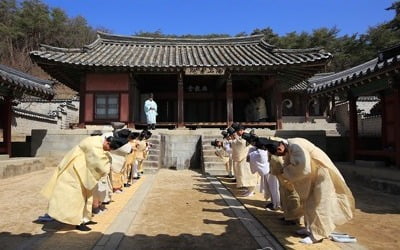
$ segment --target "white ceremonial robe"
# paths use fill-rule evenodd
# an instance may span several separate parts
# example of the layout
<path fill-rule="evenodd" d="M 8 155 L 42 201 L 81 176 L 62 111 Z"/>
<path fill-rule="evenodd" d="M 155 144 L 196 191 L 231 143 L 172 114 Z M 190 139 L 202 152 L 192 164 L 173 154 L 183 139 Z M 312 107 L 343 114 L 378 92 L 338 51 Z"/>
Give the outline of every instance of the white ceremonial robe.
<path fill-rule="evenodd" d="M 328 237 L 335 229 L 336 225 L 340 225 L 352 219 L 355 206 L 355 202 L 352 193 L 346 184 L 344 179 L 338 170 L 327 155 L 319 148 L 307 140 L 302 138 L 293 138 L 288 140 L 288 152 L 284 157 L 284 161 L 283 176 L 292 182 L 299 196 L 304 209 L 304 217 L 306 225 L 316 240 Z"/>
<path fill-rule="evenodd" d="M 236 179 L 236 183 L 238 188 L 243 187 L 255 187 L 257 183 L 257 179 L 256 175 L 251 172 L 249 164 L 246 160 L 248 154 L 249 146 L 246 145 L 246 141 L 242 138 L 235 134 L 235 139 L 231 143 L 233 164 Z"/>
<path fill-rule="evenodd" d="M 274 208 L 280 208 L 280 201 L 279 186 L 278 179 L 274 176 L 270 174 L 270 166 L 268 158 L 268 151 L 253 147 L 249 149 L 248 157 L 249 155 L 249 160 L 251 171 L 253 174 L 257 172 L 261 176 L 260 183 L 260 192 L 264 193 L 264 197 L 267 199 L 271 198 L 272 203 Z"/>
<path fill-rule="evenodd" d="M 158 115 L 157 110 L 157 105 L 155 101 L 153 100 L 146 100 L 144 106 L 144 111 L 146 115 L 148 125 L 149 124 L 155 124 L 156 122 L 156 116 Z"/>

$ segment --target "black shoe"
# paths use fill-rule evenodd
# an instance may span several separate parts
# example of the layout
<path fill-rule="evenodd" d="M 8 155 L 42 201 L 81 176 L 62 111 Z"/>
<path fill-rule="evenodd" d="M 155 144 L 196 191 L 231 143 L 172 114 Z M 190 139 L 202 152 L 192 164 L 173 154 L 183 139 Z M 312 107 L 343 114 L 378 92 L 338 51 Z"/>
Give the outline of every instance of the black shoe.
<path fill-rule="evenodd" d="M 87 226 L 83 224 L 79 224 L 81 225 L 77 225 L 76 228 L 77 230 L 82 231 L 92 231 L 90 230 L 92 229 Z"/>
<path fill-rule="evenodd" d="M 132 185 L 130 183 L 126 183 L 125 182 L 124 187 L 130 187 Z"/>
<path fill-rule="evenodd" d="M 86 225 L 95 225 L 98 223 L 93 221 L 89 221 L 83 224 Z"/>
<path fill-rule="evenodd" d="M 274 208 L 273 207 L 273 203 L 269 203 L 265 205 L 266 210 L 267 209 L 269 209 L 273 210 Z"/>

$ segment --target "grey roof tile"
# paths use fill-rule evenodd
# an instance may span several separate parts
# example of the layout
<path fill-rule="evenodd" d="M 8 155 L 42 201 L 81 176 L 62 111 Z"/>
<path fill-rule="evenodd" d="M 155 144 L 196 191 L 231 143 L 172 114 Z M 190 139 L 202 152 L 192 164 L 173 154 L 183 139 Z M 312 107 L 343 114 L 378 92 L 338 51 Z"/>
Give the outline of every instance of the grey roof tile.
<path fill-rule="evenodd" d="M 203 39 L 165 38 L 138 37 L 121 36 L 99 33 L 97 39 L 93 43 L 82 48 L 73 49 L 59 48 L 43 45 L 40 50 L 30 52 L 33 59 L 43 59 L 64 64 L 79 65 L 84 66 L 89 65 L 119 67 L 128 67 L 132 68 L 139 67 L 149 68 L 158 67 L 162 68 L 171 67 L 226 66 L 236 66 L 241 67 L 295 64 L 299 64 L 324 60 L 331 58 L 331 54 L 320 49 L 306 49 L 292 50 L 278 49 L 268 44 L 261 36 Z"/>
<path fill-rule="evenodd" d="M 11 91 L 20 93 L 43 98 L 50 99 L 54 96 L 54 92 L 51 88 L 54 83 L 53 81 L 44 80 L 25 73 L 9 67 L 0 64 L 0 83 Z"/>
<path fill-rule="evenodd" d="M 373 76 L 379 74 L 387 69 L 392 68 L 400 68 L 400 55 L 399 51 L 400 45 L 387 50 L 390 57 L 383 57 L 381 53 L 386 53 L 384 52 L 380 53 L 378 57 L 356 66 L 333 74 L 323 77 L 311 79 L 308 81 L 312 84 L 308 91 L 311 94 L 318 94 L 324 92 L 329 92 L 339 87 L 346 85 L 350 85 L 370 76 Z M 397 54 L 390 53 L 393 49 Z"/>

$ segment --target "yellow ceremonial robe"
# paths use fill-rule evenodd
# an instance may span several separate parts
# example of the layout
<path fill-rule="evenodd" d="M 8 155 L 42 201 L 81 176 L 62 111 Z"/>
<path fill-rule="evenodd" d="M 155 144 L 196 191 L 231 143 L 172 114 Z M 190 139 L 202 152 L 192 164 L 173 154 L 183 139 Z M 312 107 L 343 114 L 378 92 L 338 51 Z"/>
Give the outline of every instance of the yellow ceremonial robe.
<path fill-rule="evenodd" d="M 278 178 L 279 184 L 279 189 L 281 201 L 281 205 L 284 215 L 285 220 L 296 220 L 303 216 L 303 210 L 300 204 L 300 200 L 298 195 L 293 185 L 290 181 L 283 177 L 282 173 L 283 169 L 283 158 L 279 156 L 271 155 L 269 160 L 270 164 L 270 173 Z"/>
<path fill-rule="evenodd" d="M 284 171 L 283 176 L 292 182 L 299 196 L 304 209 L 304 218 L 306 225 L 311 231 L 316 241 L 328 237 L 334 230 L 336 225 L 340 225 L 352 219 L 355 206 L 355 202 L 352 193 L 346 184 L 344 179 L 329 157 L 319 148 L 307 140 L 302 138 L 293 138 L 288 140 L 288 152 L 284 157 Z"/>
<path fill-rule="evenodd" d="M 232 152 L 232 157 L 237 186 L 238 188 L 243 187 L 255 187 L 257 183 L 257 178 L 256 174 L 252 174 L 251 172 L 249 163 L 246 160 L 248 154 L 249 146 L 246 145 L 246 141 L 242 138 L 235 134 L 235 139 L 231 142 Z"/>
<path fill-rule="evenodd" d="M 91 220 L 92 198 L 92 191 L 101 177 L 105 176 L 110 170 L 110 163 L 111 159 L 108 153 L 103 150 L 104 137 L 100 136 L 92 136 L 82 140 L 79 144 L 72 149 L 66 154 L 57 167 L 53 176 L 41 192 L 49 201 L 48 214 L 53 218 L 64 223 L 74 225 L 78 225 L 82 223 L 84 219 Z"/>
<path fill-rule="evenodd" d="M 136 159 L 138 162 L 138 170 L 139 172 L 143 172 L 143 162 L 145 158 L 145 153 L 147 146 L 147 144 L 145 140 L 138 140 L 136 146 Z"/>

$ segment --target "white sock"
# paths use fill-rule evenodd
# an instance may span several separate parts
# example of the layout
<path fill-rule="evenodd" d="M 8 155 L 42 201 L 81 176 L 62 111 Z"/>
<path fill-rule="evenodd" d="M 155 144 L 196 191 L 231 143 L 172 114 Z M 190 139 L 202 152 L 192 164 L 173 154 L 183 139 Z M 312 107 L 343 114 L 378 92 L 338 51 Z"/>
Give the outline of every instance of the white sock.
<path fill-rule="evenodd" d="M 304 238 L 298 241 L 301 243 L 306 244 L 313 244 L 314 243 L 312 239 L 311 240 L 311 236 L 310 238 L 309 236 Z"/>

